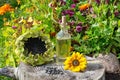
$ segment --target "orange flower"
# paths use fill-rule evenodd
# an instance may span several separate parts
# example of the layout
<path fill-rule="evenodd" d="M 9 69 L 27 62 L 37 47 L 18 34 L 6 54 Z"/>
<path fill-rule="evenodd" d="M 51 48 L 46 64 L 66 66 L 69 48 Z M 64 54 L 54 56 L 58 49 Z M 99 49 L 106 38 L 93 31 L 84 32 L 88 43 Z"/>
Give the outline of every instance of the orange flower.
<path fill-rule="evenodd" d="M 2 15 L 6 12 L 5 11 L 0 8 L 0 15 Z"/>
<path fill-rule="evenodd" d="M 9 4 L 5 4 L 3 7 L 5 11 L 12 11 L 13 10 Z"/>
<path fill-rule="evenodd" d="M 13 10 L 9 4 L 4 4 L 4 5 L 0 7 L 0 15 L 6 14 L 5 13 Z"/>
<path fill-rule="evenodd" d="M 82 10 L 80 11 L 85 10 L 90 7 L 90 4 L 86 3 L 88 4 L 86 4 L 79 6 L 79 9 Z"/>

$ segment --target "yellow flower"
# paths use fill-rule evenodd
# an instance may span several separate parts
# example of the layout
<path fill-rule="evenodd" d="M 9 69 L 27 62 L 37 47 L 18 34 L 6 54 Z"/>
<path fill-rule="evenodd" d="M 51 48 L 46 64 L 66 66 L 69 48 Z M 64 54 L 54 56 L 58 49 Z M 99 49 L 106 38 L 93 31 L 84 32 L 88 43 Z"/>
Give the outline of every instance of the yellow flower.
<path fill-rule="evenodd" d="M 80 52 L 73 52 L 73 53 L 69 58 L 68 56 L 64 63 L 64 69 L 66 70 L 70 70 L 74 72 L 78 72 L 83 71 L 86 69 L 87 65 L 87 60 L 84 55 L 79 53 Z"/>
<path fill-rule="evenodd" d="M 3 18 L 4 23 L 7 19 L 8 18 Z"/>
<path fill-rule="evenodd" d="M 18 5 L 22 2 L 19 0 L 17 0 Z"/>
<path fill-rule="evenodd" d="M 83 40 L 87 40 L 89 37 L 90 36 L 87 35 L 83 36 Z"/>

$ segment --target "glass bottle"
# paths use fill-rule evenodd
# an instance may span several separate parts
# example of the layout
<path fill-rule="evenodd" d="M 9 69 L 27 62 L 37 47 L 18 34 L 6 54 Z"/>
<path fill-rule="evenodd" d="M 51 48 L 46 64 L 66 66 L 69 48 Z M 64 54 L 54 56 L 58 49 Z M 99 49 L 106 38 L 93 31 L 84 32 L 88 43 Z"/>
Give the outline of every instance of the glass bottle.
<path fill-rule="evenodd" d="M 57 63 L 62 62 L 66 59 L 66 56 L 67 58 L 70 54 L 71 40 L 71 36 L 68 32 L 66 22 L 66 18 L 67 17 L 63 16 L 62 17 L 61 30 L 57 33 L 56 38 L 56 56 L 57 58 L 56 59 Z"/>

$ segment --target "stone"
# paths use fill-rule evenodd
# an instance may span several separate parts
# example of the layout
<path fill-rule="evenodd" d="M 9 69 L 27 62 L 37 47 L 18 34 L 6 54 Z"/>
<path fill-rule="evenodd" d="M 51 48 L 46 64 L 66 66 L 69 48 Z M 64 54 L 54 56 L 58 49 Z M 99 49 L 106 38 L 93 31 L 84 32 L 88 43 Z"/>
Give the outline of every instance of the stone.
<path fill-rule="evenodd" d="M 99 54 L 99 57 L 98 55 L 97 59 L 102 62 L 103 66 L 105 67 L 105 71 L 109 73 L 112 73 L 120 71 L 120 68 L 119 61 L 115 55 L 111 53 L 107 54 Z"/>

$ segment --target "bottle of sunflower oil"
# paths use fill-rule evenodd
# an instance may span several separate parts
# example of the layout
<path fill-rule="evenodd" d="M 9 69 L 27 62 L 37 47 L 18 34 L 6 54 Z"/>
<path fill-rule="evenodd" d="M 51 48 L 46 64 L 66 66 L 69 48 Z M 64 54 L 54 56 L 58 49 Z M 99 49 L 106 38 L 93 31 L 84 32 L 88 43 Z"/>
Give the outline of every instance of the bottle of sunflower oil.
<path fill-rule="evenodd" d="M 71 39 L 71 35 L 68 33 L 66 21 L 66 16 L 62 16 L 61 30 L 57 33 L 56 38 L 56 54 L 57 58 L 56 59 L 57 63 L 61 62 L 59 63 L 63 62 L 66 58 L 67 57 L 70 55 Z"/>

